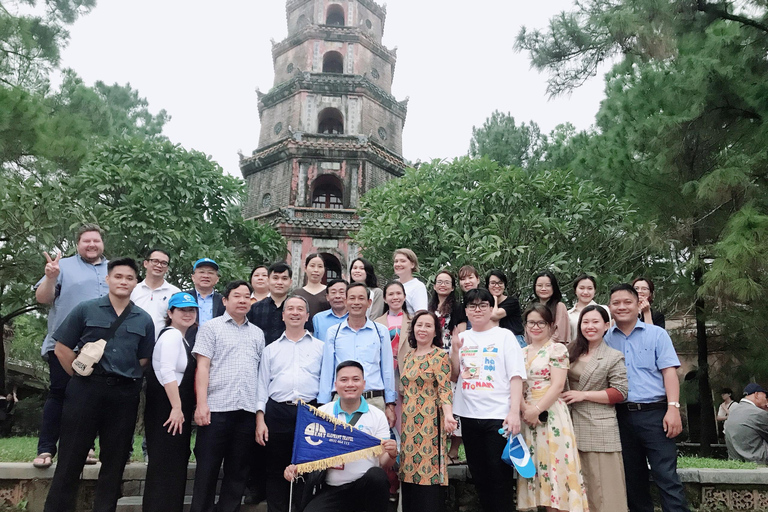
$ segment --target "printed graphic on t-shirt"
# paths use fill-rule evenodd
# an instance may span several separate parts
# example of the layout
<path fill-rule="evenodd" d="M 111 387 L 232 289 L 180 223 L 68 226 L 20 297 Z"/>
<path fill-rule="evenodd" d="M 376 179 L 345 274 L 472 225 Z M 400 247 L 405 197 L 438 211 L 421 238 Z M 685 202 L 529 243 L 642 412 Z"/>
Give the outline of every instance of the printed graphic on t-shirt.
<path fill-rule="evenodd" d="M 463 384 L 463 389 L 490 388 L 494 388 L 493 384 L 499 351 L 495 344 L 491 344 L 481 349 L 477 346 L 468 346 L 462 347 L 460 354 Z"/>

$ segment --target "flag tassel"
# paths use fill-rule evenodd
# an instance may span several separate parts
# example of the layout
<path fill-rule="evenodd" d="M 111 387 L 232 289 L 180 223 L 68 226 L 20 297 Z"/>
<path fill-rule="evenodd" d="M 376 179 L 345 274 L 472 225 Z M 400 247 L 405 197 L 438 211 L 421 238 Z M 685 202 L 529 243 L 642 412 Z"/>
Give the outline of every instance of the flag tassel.
<path fill-rule="evenodd" d="M 345 454 L 310 462 L 299 464 L 297 466 L 297 474 L 302 474 L 314 471 L 326 469 L 373 456 L 379 456 L 383 451 L 382 445 L 369 448 Z"/>

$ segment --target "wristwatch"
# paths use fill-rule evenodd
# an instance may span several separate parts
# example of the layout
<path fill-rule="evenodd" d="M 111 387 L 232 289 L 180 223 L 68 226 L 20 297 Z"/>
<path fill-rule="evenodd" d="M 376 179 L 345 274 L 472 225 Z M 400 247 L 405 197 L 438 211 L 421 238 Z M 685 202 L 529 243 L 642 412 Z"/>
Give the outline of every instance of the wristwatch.
<path fill-rule="evenodd" d="M 668 402 L 668 406 L 675 406 L 678 410 L 681 406 L 680 402 L 676 402 L 670 401 Z"/>

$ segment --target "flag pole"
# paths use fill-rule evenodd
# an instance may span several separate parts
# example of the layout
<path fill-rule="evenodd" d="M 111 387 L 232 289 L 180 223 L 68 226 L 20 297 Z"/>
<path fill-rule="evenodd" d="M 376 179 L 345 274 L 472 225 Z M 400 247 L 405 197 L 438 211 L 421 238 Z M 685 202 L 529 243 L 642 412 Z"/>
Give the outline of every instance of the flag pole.
<path fill-rule="evenodd" d="M 291 479 L 290 485 L 289 504 L 288 512 L 292 512 L 293 488 L 294 479 Z"/>

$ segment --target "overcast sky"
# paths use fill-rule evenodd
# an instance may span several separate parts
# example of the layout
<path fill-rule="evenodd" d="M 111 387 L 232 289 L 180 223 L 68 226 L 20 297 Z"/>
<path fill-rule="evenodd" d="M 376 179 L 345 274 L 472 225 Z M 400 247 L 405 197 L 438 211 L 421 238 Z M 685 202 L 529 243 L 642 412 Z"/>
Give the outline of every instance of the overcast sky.
<path fill-rule="evenodd" d="M 148 100 L 153 111 L 163 108 L 173 117 L 165 131 L 171 140 L 211 155 L 229 173 L 239 175 L 237 150 L 250 154 L 257 146 L 260 127 L 255 89 L 270 90 L 274 79 L 270 39 L 280 42 L 287 34 L 284 0 L 220 0 L 216 2 L 193 0 L 98 0 L 96 8 L 71 27 L 71 42 L 63 54 L 62 66 L 74 68 L 89 85 L 99 79 L 108 83 L 129 83 Z M 527 55 L 513 52 L 514 40 L 521 26 L 545 27 L 550 17 L 571 6 L 573 0 L 548 0 L 541 2 L 498 0 L 459 1 L 451 0 L 389 0 L 383 44 L 399 51 L 392 93 L 400 100 L 411 97 L 404 133 L 404 156 L 411 161 L 466 155 L 473 126 L 480 126 L 495 108 L 512 114 L 518 122 L 535 120 L 545 133 L 566 120 L 583 129 L 591 125 L 603 94 L 603 77 L 596 77 L 570 96 L 548 99 L 545 90 L 545 77 L 530 69 Z"/>

